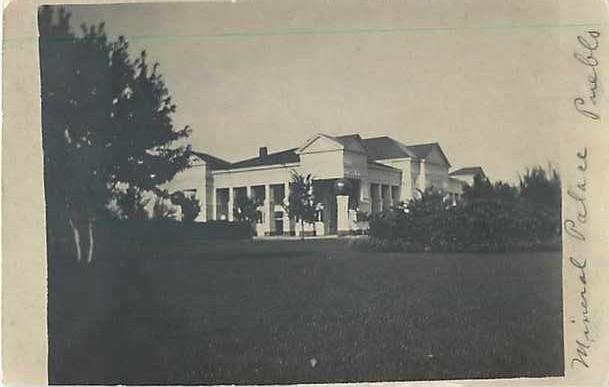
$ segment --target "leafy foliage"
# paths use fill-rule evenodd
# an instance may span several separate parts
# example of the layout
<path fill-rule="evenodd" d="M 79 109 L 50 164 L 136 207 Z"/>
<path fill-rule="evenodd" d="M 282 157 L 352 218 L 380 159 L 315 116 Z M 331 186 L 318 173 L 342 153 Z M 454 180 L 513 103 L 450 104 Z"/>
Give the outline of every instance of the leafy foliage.
<path fill-rule="evenodd" d="M 465 185 L 462 198 L 467 201 L 482 199 L 487 198 L 499 197 L 506 200 L 517 200 L 518 196 L 518 189 L 504 182 L 500 181 L 492 183 L 486 178 L 481 177 L 480 175 L 475 175 L 473 185 Z"/>
<path fill-rule="evenodd" d="M 370 229 L 371 241 L 357 242 L 367 248 L 390 250 L 420 251 L 424 250 L 443 251 L 502 251 L 528 249 L 546 247 L 556 242 L 560 236 L 560 207 L 530 192 L 554 192 L 555 187 L 560 187 L 560 181 L 557 173 L 550 179 L 543 179 L 537 171 L 534 178 L 526 180 L 532 189 L 523 191 L 502 182 L 491 184 L 488 180 L 476 178 L 472 187 L 466 188 L 461 199 L 456 206 L 446 205 L 441 194 L 431 190 L 425 191 L 420 197 L 374 217 Z"/>
<path fill-rule="evenodd" d="M 249 223 L 251 224 L 256 221 L 258 204 L 251 198 L 247 196 L 243 195 L 237 195 L 235 199 L 233 214 L 236 221 Z"/>
<path fill-rule="evenodd" d="M 149 214 L 146 208 L 152 199 L 144 196 L 143 190 L 128 186 L 125 190 L 115 190 L 115 196 L 118 209 L 117 217 L 121 219 L 128 219 L 138 221 L 146 220 L 149 218 Z"/>
<path fill-rule="evenodd" d="M 169 200 L 161 196 L 157 196 L 154 201 L 152 209 L 152 219 L 157 220 L 176 220 L 178 210 L 173 203 Z"/>
<path fill-rule="evenodd" d="M 305 175 L 298 174 L 297 172 L 293 171 L 290 186 L 290 190 L 286 207 L 289 216 L 296 221 L 301 222 L 301 221 L 311 223 L 315 221 L 317 204 L 313 192 L 313 179 L 311 174 Z"/>
<path fill-rule="evenodd" d="M 146 53 L 142 53 L 133 61 L 128 54 L 129 43 L 121 36 L 114 42 L 109 42 L 103 22 L 96 26 L 82 26 L 80 36 L 75 35 L 70 28 L 70 15 L 61 7 L 57 13 L 53 7 L 45 6 L 39 12 L 42 117 L 45 181 L 49 227 L 61 231 L 66 229 L 65 224 L 70 223 L 76 235 L 80 225 L 107 215 L 107 206 L 111 200 L 132 208 L 122 208 L 127 216 L 142 217 L 136 200 L 141 191 L 153 191 L 160 195 L 165 194 L 156 187 L 174 178 L 175 174 L 188 166 L 188 146 L 174 144 L 178 140 L 186 138 L 190 132 L 188 127 L 177 129 L 173 126 L 172 117 L 176 110 L 164 81 L 158 71 L 158 63 L 149 66 Z M 123 183 L 132 188 L 125 198 L 117 187 Z"/>
<path fill-rule="evenodd" d="M 201 211 L 201 207 L 199 201 L 195 196 L 187 195 L 183 192 L 179 191 L 172 195 L 171 201 L 175 204 L 180 206 L 182 214 L 182 222 L 193 223 Z"/>
<path fill-rule="evenodd" d="M 287 202 L 284 206 L 290 218 L 300 223 L 302 236 L 304 239 L 304 223 L 314 223 L 316 219 L 316 214 L 318 202 L 314 196 L 313 185 L 313 179 L 312 174 L 302 175 L 293 170 L 290 186 L 290 190 Z"/>
<path fill-rule="evenodd" d="M 521 197 L 533 203 L 544 206 L 550 207 L 556 210 L 560 211 L 561 205 L 561 196 L 560 177 L 558 171 L 550 165 L 547 170 L 539 166 L 532 168 L 527 168 L 524 175 L 520 175 L 520 193 Z"/>

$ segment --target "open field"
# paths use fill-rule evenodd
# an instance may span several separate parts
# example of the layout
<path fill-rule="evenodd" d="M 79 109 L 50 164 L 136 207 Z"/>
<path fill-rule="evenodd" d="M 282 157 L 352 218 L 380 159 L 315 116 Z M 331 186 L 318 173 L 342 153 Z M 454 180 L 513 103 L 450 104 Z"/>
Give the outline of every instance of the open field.
<path fill-rule="evenodd" d="M 563 374 L 561 268 L 560 252 L 496 254 L 413 254 L 353 252 L 345 239 L 305 241 L 258 241 L 202 243 L 128 256 L 107 253 L 87 269 L 59 260 L 50 263 L 49 274 L 50 383 L 83 383 L 206 384 L 326 382 L 534 376 Z"/>

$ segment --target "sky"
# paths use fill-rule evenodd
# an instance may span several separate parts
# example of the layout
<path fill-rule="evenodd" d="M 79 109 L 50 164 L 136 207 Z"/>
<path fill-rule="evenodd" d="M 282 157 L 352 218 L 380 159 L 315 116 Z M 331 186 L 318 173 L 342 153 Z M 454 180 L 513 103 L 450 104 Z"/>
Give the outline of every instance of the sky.
<path fill-rule="evenodd" d="M 262 1 L 229 3 L 203 3 L 70 6 L 73 26 L 103 22 L 112 38 L 122 34 L 130 41 L 133 56 L 145 48 L 151 60 L 160 62 L 160 68 L 178 110 L 174 117 L 175 126 L 191 125 L 193 132 L 190 141 L 195 149 L 232 161 L 255 156 L 260 146 L 267 146 L 271 152 L 297 146 L 316 133 L 335 135 L 358 133 L 363 137 L 389 136 L 408 144 L 439 142 L 453 167 L 482 166 L 491 178 L 517 182 L 518 172 L 535 165 L 559 164 L 559 133 L 569 101 L 561 70 L 570 55 L 564 55 L 564 35 L 578 28 L 577 19 L 560 23 L 559 10 L 552 1 L 516 2 L 493 0 L 460 2 L 437 0 L 411 1 Z"/>

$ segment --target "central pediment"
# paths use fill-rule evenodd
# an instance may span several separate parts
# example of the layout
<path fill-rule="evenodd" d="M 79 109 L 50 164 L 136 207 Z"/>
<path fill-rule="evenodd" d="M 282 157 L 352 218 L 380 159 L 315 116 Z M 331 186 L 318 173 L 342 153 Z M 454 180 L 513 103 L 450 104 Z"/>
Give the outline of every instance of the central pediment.
<path fill-rule="evenodd" d="M 344 146 L 339 142 L 332 137 L 324 134 L 317 134 L 310 138 L 301 146 L 296 150 L 297 155 L 298 154 L 317 153 L 321 152 L 325 152 L 340 151 L 344 150 Z"/>
<path fill-rule="evenodd" d="M 301 146 L 296 151 L 296 153 L 300 154 L 339 151 L 346 151 L 367 154 L 366 150 L 362 144 L 359 135 L 351 135 L 335 137 L 327 135 L 322 133 L 318 133 L 310 138 Z"/>

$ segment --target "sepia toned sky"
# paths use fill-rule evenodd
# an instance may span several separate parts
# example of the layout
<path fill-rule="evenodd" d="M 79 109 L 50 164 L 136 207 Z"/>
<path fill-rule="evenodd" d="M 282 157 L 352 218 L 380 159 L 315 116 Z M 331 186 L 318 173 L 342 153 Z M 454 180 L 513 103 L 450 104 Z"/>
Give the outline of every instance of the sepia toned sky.
<path fill-rule="evenodd" d="M 559 155 L 559 131 L 571 101 L 567 82 L 560 69 L 573 57 L 563 47 L 579 31 L 586 31 L 572 11 L 568 20 L 559 15 L 555 2 L 461 1 L 276 1 L 70 6 L 73 24 L 105 22 L 110 36 L 125 35 L 132 45 L 132 55 L 145 48 L 152 60 L 157 60 L 178 109 L 174 119 L 177 126 L 189 125 L 193 128 L 192 147 L 232 161 L 256 155 L 259 146 L 267 145 L 270 152 L 297 146 L 318 131 L 332 135 L 359 133 L 364 137 L 388 135 L 407 144 L 439 141 L 454 168 L 479 165 L 494 179 L 517 181 L 517 172 L 536 164 L 558 163 Z"/>

